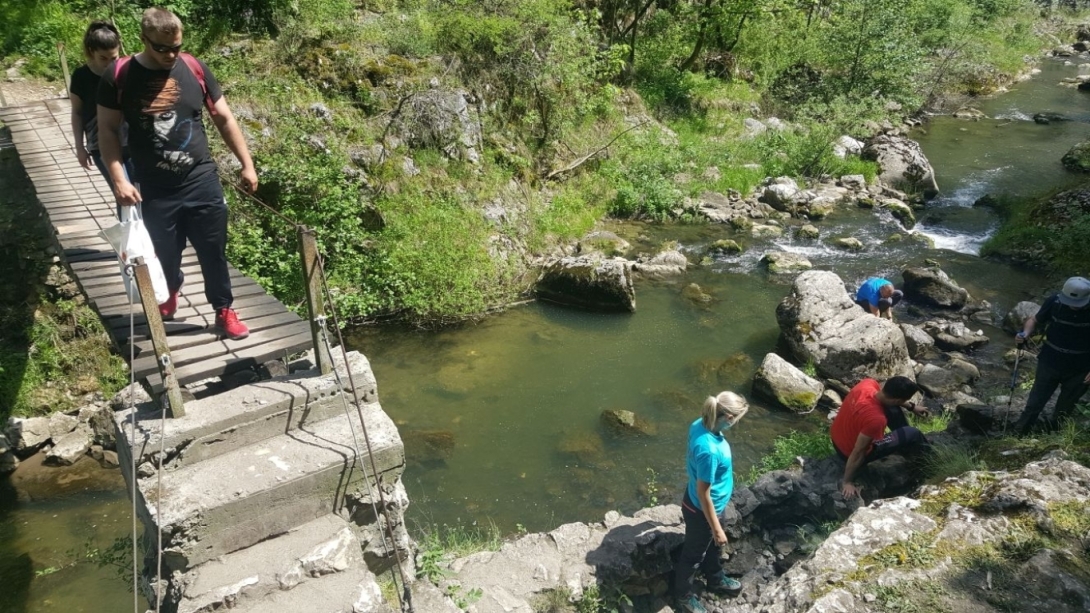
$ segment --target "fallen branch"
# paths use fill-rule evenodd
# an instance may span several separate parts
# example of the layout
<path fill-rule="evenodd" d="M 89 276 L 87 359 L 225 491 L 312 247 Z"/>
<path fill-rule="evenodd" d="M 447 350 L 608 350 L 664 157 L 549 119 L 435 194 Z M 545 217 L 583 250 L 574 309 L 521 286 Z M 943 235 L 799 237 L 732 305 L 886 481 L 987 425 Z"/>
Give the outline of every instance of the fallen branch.
<path fill-rule="evenodd" d="M 637 124 L 632 126 L 619 133 L 606 144 L 591 152 L 577 159 L 573 162 L 564 167 L 555 170 L 549 173 L 544 180 L 550 180 L 560 175 L 576 169 L 603 151 L 607 149 L 621 137 L 631 131 L 641 127 L 649 123 L 649 120 L 645 120 Z"/>

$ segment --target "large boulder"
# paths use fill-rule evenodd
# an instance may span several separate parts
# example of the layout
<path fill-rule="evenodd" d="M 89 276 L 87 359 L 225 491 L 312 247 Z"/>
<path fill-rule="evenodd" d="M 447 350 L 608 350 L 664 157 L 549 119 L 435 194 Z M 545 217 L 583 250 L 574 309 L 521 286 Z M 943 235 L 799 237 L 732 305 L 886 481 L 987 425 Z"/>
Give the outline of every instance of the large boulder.
<path fill-rule="evenodd" d="M 1002 324 L 1003 329 L 1012 333 L 1017 333 L 1023 330 L 1025 320 L 1035 315 L 1041 307 L 1037 303 L 1028 301 L 1021 301 L 1013 309 L 1004 316 Z"/>
<path fill-rule="evenodd" d="M 13 418 L 9 420 L 6 436 L 14 451 L 25 457 L 33 452 L 50 440 L 50 419 L 45 417 L 34 417 L 30 418 Z"/>
<path fill-rule="evenodd" d="M 664 278 L 679 275 L 685 272 L 688 263 L 686 256 L 676 249 L 668 249 L 650 258 L 641 258 L 631 266 L 633 271 L 643 278 Z"/>
<path fill-rule="evenodd" d="M 623 259 L 579 256 L 558 259 L 545 266 L 536 284 L 537 295 L 542 299 L 562 304 L 595 310 L 635 312 L 636 307 L 633 283 L 628 262 Z"/>
<path fill-rule="evenodd" d="M 776 311 L 777 319 L 783 337 L 796 360 L 801 363 L 813 362 L 821 377 L 856 382 L 866 377 L 885 378 L 896 375 L 911 373 L 908 351 L 902 330 L 891 321 L 868 314 L 856 304 L 846 290 L 843 282 L 836 274 L 826 271 L 807 271 L 796 277 L 791 291 L 781 302 Z"/>
<path fill-rule="evenodd" d="M 800 189 L 796 182 L 791 177 L 779 177 L 774 179 L 764 190 L 760 199 L 779 211 L 791 211 L 793 208 L 793 199 L 799 193 Z"/>
<path fill-rule="evenodd" d="M 1061 159 L 1062 164 L 1069 170 L 1086 173 L 1090 173 L 1090 141 L 1085 141 L 1077 144 L 1068 151 Z"/>
<path fill-rule="evenodd" d="M 906 137 L 887 134 L 881 134 L 873 139 L 863 150 L 862 158 L 877 162 L 881 170 L 879 177 L 882 181 L 896 188 L 913 192 L 922 192 L 925 197 L 932 197 L 937 194 L 938 190 L 934 171 L 918 143 Z"/>
<path fill-rule="evenodd" d="M 911 358 L 916 359 L 926 354 L 935 344 L 934 339 L 922 329 L 914 325 L 901 322 L 900 326 L 904 335 L 905 341 Z"/>
<path fill-rule="evenodd" d="M 753 385 L 753 394 L 775 402 L 779 405 L 797 413 L 808 413 L 814 409 L 823 391 L 822 383 L 810 377 L 775 353 L 768 353 L 755 374 Z"/>
<path fill-rule="evenodd" d="M 967 290 L 958 286 L 941 268 L 933 267 L 908 268 L 903 271 L 904 284 L 903 288 L 906 298 L 912 301 L 941 308 L 960 309 L 965 305 L 969 298 Z"/>
<path fill-rule="evenodd" d="M 925 364 L 917 375 L 917 382 L 922 389 L 932 397 L 945 397 L 961 389 L 962 386 L 970 383 L 978 377 L 979 373 L 973 365 L 963 360 L 956 359 L 944 366 L 939 366 L 931 364 Z"/>
<path fill-rule="evenodd" d="M 989 339 L 979 331 L 972 330 L 960 322 L 926 322 L 922 328 L 933 337 L 938 348 L 945 351 L 957 351 L 961 352 L 974 350 L 988 343 Z"/>
<path fill-rule="evenodd" d="M 479 157 L 479 147 L 481 136 L 481 125 L 475 105 L 470 102 L 472 95 L 460 90 L 429 89 L 415 94 L 407 100 L 395 122 L 396 129 L 412 147 L 438 149 L 450 157 L 476 162 Z"/>
<path fill-rule="evenodd" d="M 86 454 L 93 442 L 93 433 L 90 427 L 85 424 L 79 424 L 74 430 L 62 436 L 53 442 L 53 446 L 49 451 L 45 460 L 48 464 L 67 466 L 73 464 Z"/>

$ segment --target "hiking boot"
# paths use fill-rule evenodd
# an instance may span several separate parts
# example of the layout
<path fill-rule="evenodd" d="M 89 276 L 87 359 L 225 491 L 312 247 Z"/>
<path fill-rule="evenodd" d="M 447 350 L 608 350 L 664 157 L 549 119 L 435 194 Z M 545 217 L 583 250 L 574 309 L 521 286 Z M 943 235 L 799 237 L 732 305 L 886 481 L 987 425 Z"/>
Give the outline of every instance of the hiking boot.
<path fill-rule="evenodd" d="M 742 588 L 740 582 L 728 576 L 722 571 L 706 579 L 706 583 L 708 591 L 722 595 L 736 595 Z"/>
<path fill-rule="evenodd" d="M 678 610 L 683 613 L 707 613 L 706 609 L 695 594 L 689 594 L 678 600 Z"/>
<path fill-rule="evenodd" d="M 228 307 L 218 309 L 216 316 L 215 327 L 225 335 L 228 339 L 235 340 L 244 339 L 249 335 L 249 331 L 246 325 L 239 320 L 236 312 Z"/>
<path fill-rule="evenodd" d="M 178 298 L 180 291 L 180 287 L 179 290 L 171 293 L 171 294 L 167 301 L 158 305 L 159 312 L 163 321 L 172 321 L 178 308 Z"/>

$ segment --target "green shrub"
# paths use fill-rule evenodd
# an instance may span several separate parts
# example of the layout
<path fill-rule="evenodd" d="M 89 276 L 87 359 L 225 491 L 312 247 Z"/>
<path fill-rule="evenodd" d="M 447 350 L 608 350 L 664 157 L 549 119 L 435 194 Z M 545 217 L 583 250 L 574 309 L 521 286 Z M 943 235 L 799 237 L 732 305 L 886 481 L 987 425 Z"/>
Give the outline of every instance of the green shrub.
<path fill-rule="evenodd" d="M 773 449 L 765 455 L 761 459 L 756 465 L 752 467 L 745 479 L 745 483 L 750 484 L 754 482 L 762 475 L 768 472 L 785 469 L 795 464 L 797 457 L 819 459 L 835 453 L 830 437 L 825 429 L 812 432 L 805 432 L 793 431 L 786 435 L 777 437 L 773 443 Z"/>

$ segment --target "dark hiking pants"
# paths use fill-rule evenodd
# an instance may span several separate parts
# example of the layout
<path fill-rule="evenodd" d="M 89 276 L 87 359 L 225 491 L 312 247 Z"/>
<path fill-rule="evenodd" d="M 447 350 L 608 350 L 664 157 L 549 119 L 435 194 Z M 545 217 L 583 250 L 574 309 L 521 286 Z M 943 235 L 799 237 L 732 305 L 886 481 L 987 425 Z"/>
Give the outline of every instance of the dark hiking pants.
<path fill-rule="evenodd" d="M 1077 402 L 1090 388 L 1084 381 L 1087 372 L 1068 373 L 1056 369 L 1041 361 L 1038 361 L 1034 383 L 1021 416 L 1015 425 L 1015 431 L 1025 434 L 1031 430 L 1043 409 L 1058 387 L 1061 389 L 1056 403 L 1052 421 L 1054 425 L 1070 416 Z"/>
<path fill-rule="evenodd" d="M 690 499 L 687 490 L 683 496 L 682 509 L 685 526 L 685 538 L 681 553 L 675 568 L 674 596 L 681 599 L 692 592 L 692 580 L 698 566 L 707 579 L 722 571 L 720 563 L 721 547 L 714 542 L 711 528 L 704 514 Z M 726 526 L 722 513 L 720 517 L 721 526 Z"/>
<path fill-rule="evenodd" d="M 181 286 L 184 278 L 181 269 L 182 253 L 188 240 L 196 252 L 204 280 L 205 296 L 209 304 L 216 310 L 232 306 L 233 298 L 231 283 L 225 251 L 227 235 L 228 209 L 221 192 L 217 200 L 190 200 L 175 197 L 148 199 L 142 204 L 145 223 L 162 266 L 170 291 L 175 293 Z"/>

